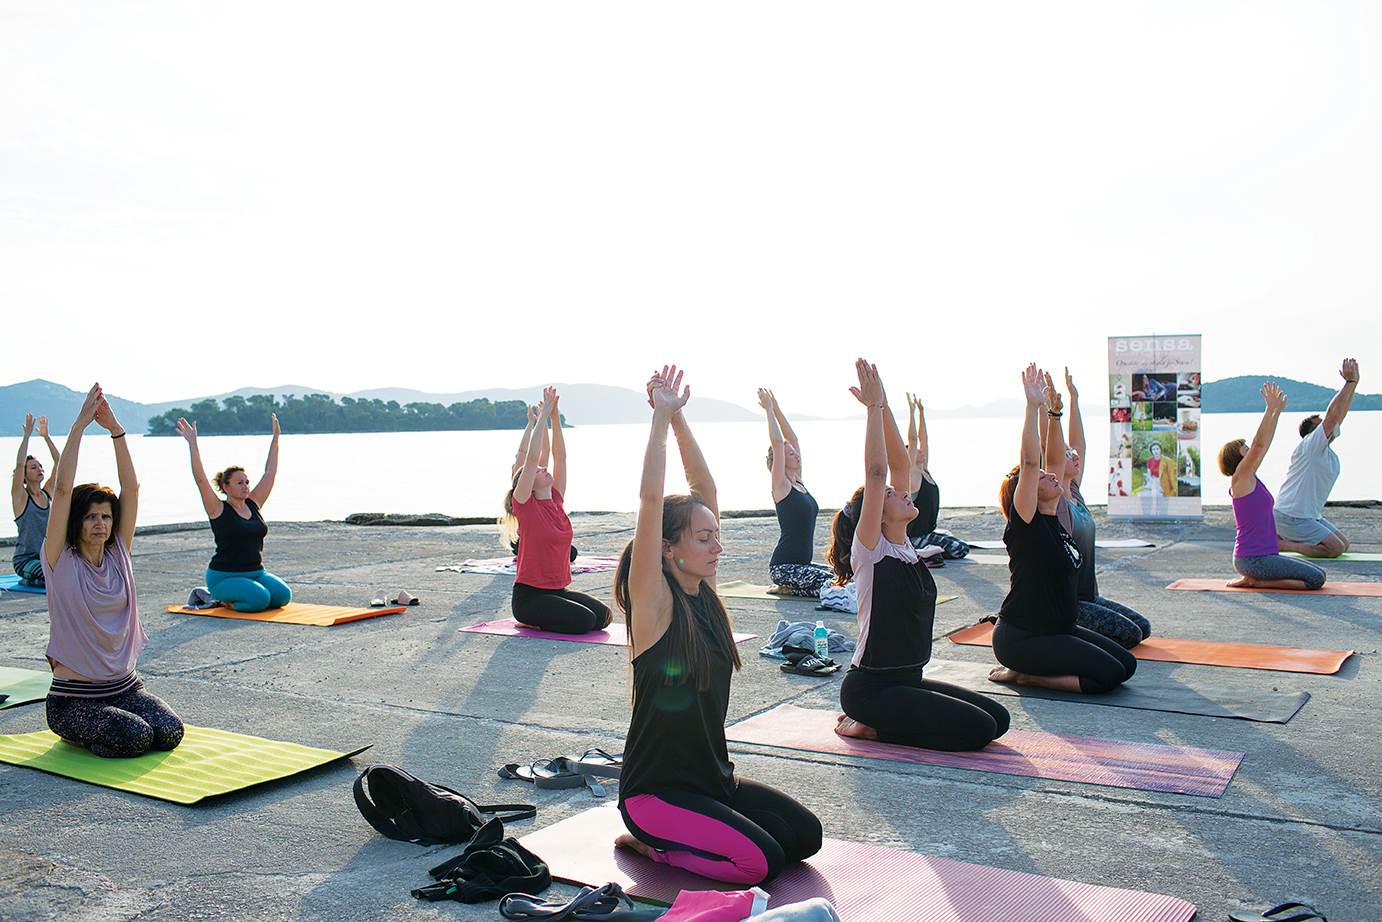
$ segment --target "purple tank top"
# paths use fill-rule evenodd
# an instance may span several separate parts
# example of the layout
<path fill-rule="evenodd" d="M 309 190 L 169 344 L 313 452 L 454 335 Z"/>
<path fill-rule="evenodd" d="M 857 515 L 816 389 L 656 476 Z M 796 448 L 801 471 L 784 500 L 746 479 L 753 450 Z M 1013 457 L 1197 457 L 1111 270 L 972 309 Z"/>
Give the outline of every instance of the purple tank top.
<path fill-rule="evenodd" d="M 1236 526 L 1234 557 L 1253 557 L 1277 555 L 1280 551 L 1273 512 L 1275 500 L 1261 479 L 1255 479 L 1255 489 L 1245 497 L 1232 497 L 1232 504 Z"/>
<path fill-rule="evenodd" d="M 55 566 L 49 566 L 46 553 L 40 553 L 46 584 L 50 623 L 50 640 L 46 651 L 49 658 L 86 679 L 104 681 L 122 677 L 134 668 L 139 653 L 148 642 L 138 618 L 135 587 L 130 558 L 122 539 L 118 536 L 105 549 L 101 565 L 96 568 L 71 547 L 64 547 Z"/>

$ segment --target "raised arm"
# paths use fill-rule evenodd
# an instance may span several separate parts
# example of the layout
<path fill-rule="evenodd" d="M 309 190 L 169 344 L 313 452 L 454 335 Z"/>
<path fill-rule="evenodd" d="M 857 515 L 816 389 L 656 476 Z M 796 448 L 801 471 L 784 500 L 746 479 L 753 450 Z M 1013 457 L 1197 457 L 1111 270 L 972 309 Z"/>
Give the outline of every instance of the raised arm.
<path fill-rule="evenodd" d="M 1359 372 L 1357 359 L 1349 358 L 1344 360 L 1339 372 L 1345 383 L 1332 399 L 1328 407 L 1323 423 L 1326 438 L 1332 438 L 1337 428 L 1349 410 L 1359 379 Z"/>
<path fill-rule="evenodd" d="M 517 504 L 526 503 L 531 497 L 536 474 L 540 466 L 540 457 L 542 452 L 541 443 L 544 439 L 538 437 L 539 431 L 545 434 L 548 424 L 548 419 L 553 407 L 555 392 L 554 388 L 548 387 L 544 389 L 542 401 L 539 406 L 536 427 L 530 440 L 527 455 L 513 491 L 513 502 Z"/>
<path fill-rule="evenodd" d="M 510 480 L 517 475 L 525 462 L 531 437 L 535 427 L 537 416 L 537 407 L 533 405 L 527 405 L 527 420 L 510 473 Z"/>
<path fill-rule="evenodd" d="M 924 413 L 924 407 L 920 399 L 914 395 L 909 395 L 909 448 L 912 464 L 909 480 L 909 488 L 913 492 L 920 488 L 922 480 L 925 476 L 929 465 L 929 444 L 928 431 Z M 915 412 L 916 437 L 912 439 L 910 431 L 913 408 Z"/>
<path fill-rule="evenodd" d="M 120 424 L 108 402 L 103 397 L 97 407 L 95 421 L 110 434 L 114 448 L 120 491 L 119 495 L 121 511 L 120 534 L 127 550 L 131 548 L 137 522 L 139 499 L 139 485 L 124 427 Z"/>
<path fill-rule="evenodd" d="M 223 502 L 216 493 L 206 474 L 204 465 L 200 455 L 196 424 L 180 417 L 176 424 L 177 433 L 187 441 L 192 474 L 202 500 L 204 509 L 209 518 L 216 519 L 223 510 Z"/>
<path fill-rule="evenodd" d="M 786 460 L 784 446 L 785 441 L 777 415 L 775 399 L 768 389 L 759 388 L 757 394 L 760 407 L 765 410 L 772 453 L 771 484 L 772 497 L 775 503 L 779 502 L 787 496 L 792 488 L 785 471 Z"/>
<path fill-rule="evenodd" d="M 275 483 L 279 456 L 280 426 L 275 412 L 271 417 L 272 427 L 272 435 L 264 472 L 260 480 L 250 492 L 249 497 L 261 508 L 265 505 L 269 498 Z"/>
<path fill-rule="evenodd" d="M 79 411 L 67 438 L 58 467 L 58 476 L 54 485 L 53 495 L 45 537 L 43 553 L 50 566 L 55 566 L 66 543 L 66 531 L 82 435 L 86 427 L 95 419 L 97 406 L 104 400 L 100 384 L 94 384 Z"/>
<path fill-rule="evenodd" d="M 684 415 L 679 406 L 671 418 L 671 427 L 677 443 L 689 489 L 702 500 L 718 520 L 719 514 L 717 489 L 708 465 Z M 689 384 L 683 391 L 689 400 Z M 679 382 L 682 376 L 678 372 L 674 379 Z"/>
<path fill-rule="evenodd" d="M 662 552 L 663 515 L 668 431 L 674 415 L 678 414 L 689 398 L 689 387 L 678 394 L 681 375 L 673 373 L 668 376 L 655 374 L 649 385 L 649 397 L 654 409 L 643 466 L 639 492 L 639 508 L 632 547 L 629 586 L 630 609 L 627 613 L 634 656 L 638 655 L 659 640 L 670 624 L 672 599 L 663 571 Z"/>
<path fill-rule="evenodd" d="M 801 447 L 798 437 L 786 416 L 781 410 L 774 394 L 769 390 L 769 395 L 772 401 L 773 411 L 774 416 L 781 430 L 784 439 L 794 447 L 800 456 Z"/>
<path fill-rule="evenodd" d="M 550 437 L 551 471 L 553 478 L 553 489 L 565 497 L 567 482 L 566 450 L 559 409 L 559 396 L 554 389 L 553 407 L 549 418 Z"/>
<path fill-rule="evenodd" d="M 18 449 L 11 487 L 14 518 L 18 518 L 23 512 L 28 500 L 28 492 L 24 482 L 27 465 L 29 443 L 35 422 L 32 414 L 26 414 L 24 423 L 23 434 Z"/>
<path fill-rule="evenodd" d="M 1259 467 L 1272 442 L 1280 415 L 1287 403 L 1287 395 L 1273 382 L 1266 382 L 1260 392 L 1266 405 L 1262 419 L 1251 443 L 1235 471 L 1230 484 L 1230 495 L 1240 498 L 1249 494 Z"/>
<path fill-rule="evenodd" d="M 1043 378 L 1046 413 L 1046 436 L 1044 448 L 1044 469 L 1053 475 L 1061 485 L 1063 494 L 1067 489 L 1064 476 L 1068 460 L 1065 441 L 1061 426 L 1061 417 L 1063 413 L 1063 404 L 1061 395 L 1048 372 Z"/>
<path fill-rule="evenodd" d="M 1086 439 L 1079 402 L 1079 393 L 1067 366 L 1065 370 L 1065 381 L 1068 398 L 1067 412 L 1069 416 L 1068 428 L 1069 434 L 1069 447 L 1078 454 L 1081 463 L 1078 467 L 1078 473 L 1072 480 L 1076 488 L 1080 487 L 1085 467 L 1088 461 L 1086 450 Z"/>
<path fill-rule="evenodd" d="M 849 391 L 867 410 L 864 452 L 865 468 L 864 494 L 859 509 L 855 510 L 856 539 L 866 548 L 875 549 L 881 537 L 882 509 L 886 498 L 888 466 L 884 417 L 888 414 L 882 383 L 876 368 L 862 358 L 856 360 L 856 373 L 859 386 L 852 386 Z"/>
<path fill-rule="evenodd" d="M 885 452 L 889 470 L 890 484 L 897 493 L 907 492 L 909 486 L 911 461 L 884 389 L 883 397 L 884 407 L 883 421 L 884 426 Z"/>
<path fill-rule="evenodd" d="M 1045 410 L 1042 372 L 1033 364 L 1029 364 L 1022 374 L 1022 379 L 1026 404 L 1021 444 L 1019 476 L 1012 503 L 1012 511 L 1021 517 L 1023 522 L 1030 523 L 1037 511 L 1038 484 L 1041 473 L 1040 464 L 1041 454 L 1039 430 L 1041 417 Z"/>

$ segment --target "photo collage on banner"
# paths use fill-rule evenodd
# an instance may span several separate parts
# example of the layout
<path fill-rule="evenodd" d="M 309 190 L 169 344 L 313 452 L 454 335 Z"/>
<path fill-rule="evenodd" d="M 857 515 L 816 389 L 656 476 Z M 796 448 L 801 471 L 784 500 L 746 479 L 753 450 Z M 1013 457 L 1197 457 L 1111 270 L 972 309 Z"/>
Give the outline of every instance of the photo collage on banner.
<path fill-rule="evenodd" d="M 1108 514 L 1119 518 L 1202 518 L 1201 482 L 1202 462 L 1200 435 L 1201 336 L 1110 337 L 1108 342 L 1110 451 L 1108 486 Z"/>

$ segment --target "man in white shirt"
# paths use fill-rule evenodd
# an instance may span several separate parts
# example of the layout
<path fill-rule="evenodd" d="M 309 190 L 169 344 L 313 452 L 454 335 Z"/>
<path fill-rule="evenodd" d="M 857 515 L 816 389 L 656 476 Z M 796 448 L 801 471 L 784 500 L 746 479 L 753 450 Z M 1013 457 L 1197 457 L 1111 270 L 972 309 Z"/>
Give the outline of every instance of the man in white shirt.
<path fill-rule="evenodd" d="M 1317 413 L 1305 419 L 1299 429 L 1302 439 L 1293 452 L 1288 471 L 1275 503 L 1275 519 L 1281 551 L 1296 552 L 1308 557 L 1335 558 L 1347 551 L 1350 543 L 1335 526 L 1323 517 L 1324 506 L 1339 474 L 1340 463 L 1330 444 L 1340 433 L 1340 425 L 1349 408 L 1359 380 L 1358 363 L 1354 358 L 1344 360 L 1340 373 L 1345 383 L 1331 401 L 1323 420 Z"/>

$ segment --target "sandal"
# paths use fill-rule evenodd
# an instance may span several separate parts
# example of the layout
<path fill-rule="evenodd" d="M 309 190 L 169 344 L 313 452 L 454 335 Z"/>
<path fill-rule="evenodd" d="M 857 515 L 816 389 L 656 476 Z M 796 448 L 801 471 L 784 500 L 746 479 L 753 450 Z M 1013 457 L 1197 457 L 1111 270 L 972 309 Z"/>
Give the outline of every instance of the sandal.
<path fill-rule="evenodd" d="M 623 755 L 615 756 L 600 748 L 592 748 L 585 751 L 579 759 L 572 760 L 570 764 L 573 770 L 584 775 L 590 775 L 609 778 L 620 778 L 623 760 Z"/>
<path fill-rule="evenodd" d="M 394 598 L 389 600 L 390 604 L 398 606 L 415 606 L 420 604 L 420 599 L 412 595 L 406 590 L 400 590 Z"/>
<path fill-rule="evenodd" d="M 520 780 L 532 783 L 538 788 L 564 790 L 588 787 L 594 797 L 604 797 L 607 791 L 593 776 L 576 771 L 573 767 L 575 761 L 567 757 L 558 757 L 554 759 L 540 759 L 527 764 L 509 763 L 498 769 L 499 777 L 509 780 Z"/>
<path fill-rule="evenodd" d="M 780 665 L 781 671 L 792 674 L 814 676 L 825 676 L 837 672 L 841 667 L 831 659 L 821 659 L 812 654 L 793 661 L 785 662 Z"/>
<path fill-rule="evenodd" d="M 385 607 L 388 603 L 384 597 L 382 590 L 378 590 L 374 594 L 369 603 L 369 606 L 379 608 Z"/>
<path fill-rule="evenodd" d="M 1265 910 L 1237 910 L 1229 912 L 1229 917 L 1232 922 L 1328 922 L 1325 916 L 1309 904 L 1297 901 L 1289 901 Z"/>
<path fill-rule="evenodd" d="M 550 922 L 565 922 L 569 920 L 609 920 L 613 922 L 651 922 L 662 917 L 666 910 L 662 908 L 650 909 L 639 909 L 617 883 L 610 882 L 600 887 L 585 887 L 567 903 L 546 900 L 523 893 L 508 894 L 500 900 L 498 910 L 505 919 Z"/>

